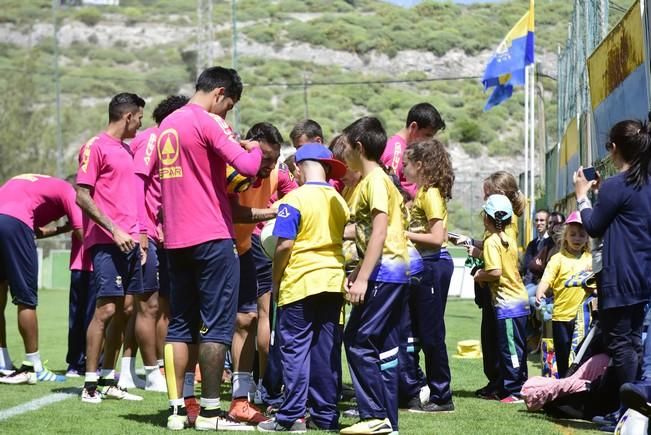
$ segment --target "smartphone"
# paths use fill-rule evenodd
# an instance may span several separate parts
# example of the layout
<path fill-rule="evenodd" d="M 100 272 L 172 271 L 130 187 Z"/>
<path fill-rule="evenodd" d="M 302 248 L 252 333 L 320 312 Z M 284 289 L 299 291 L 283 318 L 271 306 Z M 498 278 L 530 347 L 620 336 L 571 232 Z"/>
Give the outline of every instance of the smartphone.
<path fill-rule="evenodd" d="M 456 233 L 452 232 L 448 232 L 448 238 L 450 241 L 456 245 L 458 240 L 466 237 Z"/>
<path fill-rule="evenodd" d="M 585 167 L 587 168 L 583 168 L 583 174 L 585 178 L 589 181 L 592 181 L 597 179 L 597 175 L 596 170 L 594 167 Z"/>

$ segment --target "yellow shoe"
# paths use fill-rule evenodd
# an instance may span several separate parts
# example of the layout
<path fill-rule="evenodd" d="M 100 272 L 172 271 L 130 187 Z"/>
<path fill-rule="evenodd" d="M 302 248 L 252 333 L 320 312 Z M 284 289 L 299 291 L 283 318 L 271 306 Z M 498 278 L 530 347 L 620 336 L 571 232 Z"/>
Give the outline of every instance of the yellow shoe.
<path fill-rule="evenodd" d="M 389 434 L 393 432 L 391 424 L 388 418 L 383 419 L 385 420 L 375 419 L 364 420 L 341 430 L 339 434 L 346 435 L 357 435 L 380 434 Z"/>

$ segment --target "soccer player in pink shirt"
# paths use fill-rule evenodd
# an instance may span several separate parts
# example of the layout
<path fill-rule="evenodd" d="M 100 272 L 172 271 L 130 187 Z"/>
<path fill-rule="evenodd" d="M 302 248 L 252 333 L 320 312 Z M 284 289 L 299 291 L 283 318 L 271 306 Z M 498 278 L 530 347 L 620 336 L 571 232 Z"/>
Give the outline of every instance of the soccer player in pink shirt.
<path fill-rule="evenodd" d="M 182 96 L 170 96 L 162 101 L 152 112 L 156 125 L 138 133 L 130 144 L 134 157 L 135 172 L 140 182 L 138 188 L 142 190 L 144 203 L 140 217 L 141 243 L 143 231 L 145 232 L 147 249 L 146 261 L 143 266 L 143 293 L 141 300 L 144 310 L 136 316 L 135 321 L 128 321 L 121 366 L 121 372 L 118 387 L 131 388 L 136 386 L 134 381 L 140 380 L 135 373 L 135 340 L 127 341 L 126 337 L 136 337 L 142 354 L 146 379 L 143 387 L 149 391 L 167 392 L 165 380 L 159 370 L 157 354 L 158 319 L 162 317 L 164 334 L 167 330 L 168 302 L 161 303 L 167 309 L 161 314 L 159 301 L 163 300 L 167 301 L 169 296 L 165 291 L 168 287 L 159 285 L 159 268 L 166 268 L 166 260 L 160 250 L 162 246 L 158 228 L 160 224 L 161 195 L 158 168 L 158 156 L 156 145 L 159 133 L 158 125 L 170 114 L 187 103 L 189 98 Z"/>
<path fill-rule="evenodd" d="M 254 177 L 260 168 L 262 153 L 256 141 L 238 142 L 224 117 L 240 99 L 243 87 L 239 76 L 235 70 L 212 66 L 202 72 L 196 83 L 196 91 L 187 105 L 168 116 L 161 124 L 157 147 L 159 153 L 162 194 L 163 228 L 168 259 L 171 284 L 170 295 L 170 320 L 165 351 L 165 367 L 170 405 L 167 427 L 172 430 L 182 430 L 188 423 L 183 399 L 180 395 L 189 358 L 189 345 L 199 343 L 199 362 L 202 378 L 202 395 L 200 399 L 200 412 L 194 426 L 200 430 L 242 430 L 248 427 L 230 418 L 220 407 L 219 398 L 221 380 L 227 348 L 231 343 L 234 330 L 239 282 L 239 261 L 235 246 L 231 207 L 226 189 L 226 163 L 246 177 Z"/>
<path fill-rule="evenodd" d="M 73 186 L 64 180 L 44 175 L 30 174 L 23 174 L 14 177 L 0 187 L 0 368 L 6 376 L 0 377 L 0 383 L 13 384 L 34 384 L 38 381 L 64 381 L 64 377 L 56 375 L 43 366 L 38 349 L 37 302 L 38 259 L 35 239 L 57 235 L 74 229 L 75 236 L 82 240 L 82 224 L 75 201 L 75 192 Z M 7 300 L 7 284 L 9 285 L 12 301 L 17 306 L 19 330 L 23 339 L 26 355 L 26 359 L 18 370 L 13 370 L 7 347 L 4 311 Z M 66 215 L 69 222 L 65 225 L 51 229 L 46 226 Z"/>
<path fill-rule="evenodd" d="M 403 173 L 403 156 L 407 145 L 432 138 L 439 131 L 445 129 L 445 123 L 437 109 L 429 103 L 420 103 L 413 106 L 408 113 L 405 127 L 388 139 L 385 149 L 381 157 L 381 163 L 386 167 L 392 169 L 394 174 L 398 177 L 402 187 L 409 195 L 412 200 L 415 196 L 418 187 L 415 184 L 407 182 Z"/>
<path fill-rule="evenodd" d="M 109 123 L 106 130 L 86 143 L 82 148 L 77 176 L 77 202 L 84 213 L 84 248 L 90 251 L 93 265 L 93 280 L 97 293 L 96 310 L 87 331 L 87 354 L 85 382 L 81 397 L 83 403 L 101 403 L 102 397 L 124 400 L 142 400 L 142 398 L 128 393 L 123 389 L 117 387 L 114 367 L 121 344 L 121 338 L 128 309 L 133 309 L 133 304 L 124 303 L 128 294 L 136 297 L 143 292 L 141 267 L 140 230 L 138 220 L 138 206 L 137 181 L 131 149 L 122 141 L 134 137 L 141 124 L 145 102 L 137 94 L 121 93 L 113 97 L 109 105 Z M 101 377 L 98 381 L 97 369 L 105 330 L 111 319 L 111 328 L 107 331 Z M 98 385 L 104 387 L 101 394 L 97 391 Z"/>

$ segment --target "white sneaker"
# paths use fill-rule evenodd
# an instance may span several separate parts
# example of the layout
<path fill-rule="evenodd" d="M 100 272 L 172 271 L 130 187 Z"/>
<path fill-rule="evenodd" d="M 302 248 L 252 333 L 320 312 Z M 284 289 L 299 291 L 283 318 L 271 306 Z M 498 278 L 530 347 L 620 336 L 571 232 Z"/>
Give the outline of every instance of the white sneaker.
<path fill-rule="evenodd" d="M 108 386 L 104 387 L 101 393 L 104 399 L 112 399 L 132 401 L 142 401 L 143 397 L 129 393 L 128 394 L 127 390 L 116 386 Z"/>
<path fill-rule="evenodd" d="M 248 424 L 239 422 L 229 417 L 228 414 L 220 410 L 218 416 L 212 417 L 204 417 L 199 415 L 195 421 L 195 429 L 201 431 L 213 431 L 217 430 L 222 431 L 255 431 L 256 427 Z"/>
<path fill-rule="evenodd" d="M 167 420 L 167 429 L 172 430 L 182 430 L 189 426 L 187 415 L 179 415 L 179 407 L 170 407 L 170 414 Z"/>
<path fill-rule="evenodd" d="M 95 389 L 95 390 L 90 391 L 85 388 L 83 388 L 81 395 L 81 401 L 85 403 L 97 404 L 101 403 L 102 399 L 100 392 Z"/>
<path fill-rule="evenodd" d="M 17 370 L 13 371 L 7 375 L 0 377 L 0 383 L 9 384 L 26 384 L 33 385 L 37 383 L 37 376 L 32 365 L 28 365 L 23 363 L 21 367 Z"/>
<path fill-rule="evenodd" d="M 131 375 L 125 373 L 120 375 L 117 386 L 120 388 L 127 389 L 136 389 L 134 388 L 145 389 L 145 381 L 136 375 Z"/>
<path fill-rule="evenodd" d="M 165 380 L 162 376 L 155 378 L 151 383 L 148 379 L 145 385 L 145 390 L 148 391 L 163 393 L 167 393 L 167 388 Z"/>
<path fill-rule="evenodd" d="M 428 385 L 426 385 L 421 388 L 419 395 L 420 400 L 422 405 L 429 403 L 430 397 L 430 390 Z"/>

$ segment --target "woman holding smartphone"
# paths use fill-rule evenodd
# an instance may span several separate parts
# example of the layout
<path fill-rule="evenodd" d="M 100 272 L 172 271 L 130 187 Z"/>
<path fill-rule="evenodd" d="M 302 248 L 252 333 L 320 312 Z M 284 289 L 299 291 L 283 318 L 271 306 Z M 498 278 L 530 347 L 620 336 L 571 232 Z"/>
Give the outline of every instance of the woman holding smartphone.
<path fill-rule="evenodd" d="M 618 386 L 636 380 L 642 353 L 642 330 L 644 318 L 644 308 L 651 295 L 651 285 L 649 275 L 651 268 L 651 128 L 649 123 L 633 120 L 626 120 L 618 123 L 611 128 L 606 148 L 612 161 L 619 173 L 601 182 L 598 172 L 594 180 L 588 180 L 582 167 L 574 174 L 576 197 L 584 228 L 591 237 L 603 237 L 603 269 L 597 274 L 600 321 L 608 351 L 615 367 Z M 598 199 L 593 206 L 587 196 L 589 191 L 599 189 Z"/>

